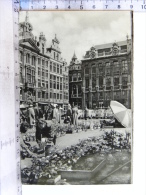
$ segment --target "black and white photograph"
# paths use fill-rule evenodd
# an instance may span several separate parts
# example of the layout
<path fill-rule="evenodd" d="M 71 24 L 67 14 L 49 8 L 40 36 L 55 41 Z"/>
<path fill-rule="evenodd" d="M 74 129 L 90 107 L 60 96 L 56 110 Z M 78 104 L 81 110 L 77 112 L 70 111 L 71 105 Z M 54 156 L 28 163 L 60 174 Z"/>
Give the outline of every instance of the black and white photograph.
<path fill-rule="evenodd" d="M 133 77 L 133 21 L 132 12 L 128 11 L 20 11 L 19 16 L 19 78 L 20 100 L 20 136 L 21 180 L 23 185 L 94 185 L 117 184 L 132 184 L 133 154 Z"/>

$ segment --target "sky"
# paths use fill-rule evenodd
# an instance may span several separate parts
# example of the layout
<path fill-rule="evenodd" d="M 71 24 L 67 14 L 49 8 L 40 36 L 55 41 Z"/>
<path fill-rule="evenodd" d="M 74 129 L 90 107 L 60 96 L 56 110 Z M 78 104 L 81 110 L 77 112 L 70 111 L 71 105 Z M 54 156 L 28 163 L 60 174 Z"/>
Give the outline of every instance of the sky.
<path fill-rule="evenodd" d="M 60 42 L 60 47 L 62 54 L 62 58 L 67 60 L 68 65 L 75 51 L 78 60 L 81 60 L 85 54 L 92 46 L 107 43 L 111 43 L 126 40 L 127 33 L 131 38 L 131 23 L 130 12 L 126 11 L 67 11 L 29 11 L 28 14 L 29 18 L 29 22 L 33 25 L 33 29 L 32 33 L 36 36 L 39 37 L 40 32 L 43 32 L 47 40 L 46 45 L 49 47 L 56 33 L 58 39 Z M 26 14 L 26 11 L 21 11 L 19 17 L 19 22 L 24 22 Z"/>

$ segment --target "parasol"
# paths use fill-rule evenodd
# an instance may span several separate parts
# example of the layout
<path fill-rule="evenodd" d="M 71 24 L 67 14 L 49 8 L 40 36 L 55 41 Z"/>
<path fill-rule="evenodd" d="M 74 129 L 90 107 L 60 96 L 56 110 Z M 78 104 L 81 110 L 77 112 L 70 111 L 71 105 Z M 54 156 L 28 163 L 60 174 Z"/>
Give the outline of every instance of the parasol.
<path fill-rule="evenodd" d="M 113 112 L 115 118 L 125 127 L 130 128 L 131 126 L 131 118 L 132 120 L 131 115 L 131 110 L 126 108 L 125 106 L 120 103 L 116 101 L 111 101 L 110 104 L 110 106 Z"/>

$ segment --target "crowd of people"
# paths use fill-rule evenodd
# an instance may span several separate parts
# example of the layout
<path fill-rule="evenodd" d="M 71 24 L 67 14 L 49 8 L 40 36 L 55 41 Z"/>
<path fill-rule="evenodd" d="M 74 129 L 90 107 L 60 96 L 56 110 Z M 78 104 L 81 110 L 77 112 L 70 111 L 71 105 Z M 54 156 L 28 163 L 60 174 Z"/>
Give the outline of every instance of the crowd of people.
<path fill-rule="evenodd" d="M 20 110 L 20 117 L 21 123 L 26 122 L 28 123 L 30 128 L 32 128 L 38 120 L 52 120 L 52 119 L 57 123 L 61 123 L 62 116 L 64 117 L 63 120 L 64 123 L 69 123 L 70 125 L 74 125 L 77 129 L 78 125 L 78 114 L 79 114 L 78 110 L 78 106 L 73 106 L 72 108 L 70 104 L 69 103 L 68 108 L 65 114 L 62 111 L 62 107 L 56 104 L 49 104 L 45 107 L 44 111 L 38 103 L 34 103 L 36 104 L 31 103 L 21 109 Z M 86 121 L 89 116 L 89 111 L 87 107 L 85 107 L 84 113 L 84 117 Z"/>

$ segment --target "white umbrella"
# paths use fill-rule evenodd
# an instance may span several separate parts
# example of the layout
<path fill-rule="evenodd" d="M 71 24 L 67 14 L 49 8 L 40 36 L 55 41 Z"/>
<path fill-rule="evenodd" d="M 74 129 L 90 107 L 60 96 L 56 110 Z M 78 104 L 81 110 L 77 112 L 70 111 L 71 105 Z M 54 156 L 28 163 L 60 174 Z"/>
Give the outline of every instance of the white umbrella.
<path fill-rule="evenodd" d="M 131 126 L 132 117 L 131 116 L 131 110 L 126 108 L 125 106 L 120 103 L 116 101 L 111 101 L 110 104 L 110 106 L 113 112 L 115 118 L 125 127 L 130 128 Z"/>

